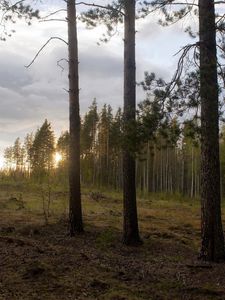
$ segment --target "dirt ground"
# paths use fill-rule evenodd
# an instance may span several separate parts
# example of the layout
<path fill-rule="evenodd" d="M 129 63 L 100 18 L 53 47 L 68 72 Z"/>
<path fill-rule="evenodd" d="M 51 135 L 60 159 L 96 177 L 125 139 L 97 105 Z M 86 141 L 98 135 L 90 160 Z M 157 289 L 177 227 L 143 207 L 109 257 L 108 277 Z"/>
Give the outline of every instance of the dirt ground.
<path fill-rule="evenodd" d="M 139 200 L 140 231 L 144 244 L 139 247 L 126 247 L 121 244 L 122 210 L 121 200 L 114 197 L 105 197 L 96 200 L 84 195 L 84 211 L 85 233 L 72 238 L 67 235 L 66 209 L 63 213 L 63 205 L 59 206 L 61 194 L 55 196 L 49 224 L 45 224 L 41 207 L 35 202 L 42 201 L 30 193 L 23 194 L 24 208 L 14 202 L 12 195 L 7 192 L 1 192 L 0 199 L 0 300 L 6 300 L 53 299 L 51 300 L 84 299 L 127 300 L 144 299 L 148 300 L 155 299 L 225 299 L 225 264 L 213 264 L 203 263 L 197 260 L 199 241 L 199 221 L 200 215 L 198 205 L 189 202 L 185 203 L 163 200 Z"/>

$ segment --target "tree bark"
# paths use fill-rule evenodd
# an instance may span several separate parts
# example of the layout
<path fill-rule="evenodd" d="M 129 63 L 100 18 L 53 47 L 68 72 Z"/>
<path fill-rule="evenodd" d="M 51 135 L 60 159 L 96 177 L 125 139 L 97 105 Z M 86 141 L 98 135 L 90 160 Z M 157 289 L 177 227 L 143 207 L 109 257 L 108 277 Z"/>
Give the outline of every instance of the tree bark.
<path fill-rule="evenodd" d="M 191 198 L 195 197 L 194 196 L 194 147 L 192 144 L 191 151 Z"/>
<path fill-rule="evenodd" d="M 124 110 L 125 132 L 129 129 L 129 122 L 135 121 L 136 99 L 136 75 L 135 52 L 135 0 L 125 0 L 124 4 L 125 6 L 125 26 L 124 49 Z M 124 216 L 124 223 L 123 242 L 127 245 L 135 245 L 140 244 L 140 239 L 139 235 L 137 211 L 136 196 L 135 158 L 128 148 L 124 150 L 123 157 L 123 194 Z"/>
<path fill-rule="evenodd" d="M 213 0 L 199 0 L 199 4 L 200 60 L 200 84 L 201 106 L 201 206 L 201 230 L 202 242 L 200 256 L 203 259 L 209 261 L 217 261 L 224 260 L 225 256 L 224 243 L 224 239 L 221 218 L 221 204 L 220 181 L 219 145 L 219 128 L 218 105 L 218 90 L 217 67 L 216 40 L 215 17 L 215 9 Z"/>
<path fill-rule="evenodd" d="M 69 116 L 70 128 L 69 163 L 69 184 L 70 192 L 69 215 L 70 233 L 72 237 L 76 232 L 82 232 L 83 230 L 81 199 L 80 176 L 80 125 L 79 102 L 79 87 L 78 64 L 78 51 L 77 32 L 76 11 L 75 0 L 67 0 L 67 10 L 68 32 L 68 48 L 69 70 Z"/>

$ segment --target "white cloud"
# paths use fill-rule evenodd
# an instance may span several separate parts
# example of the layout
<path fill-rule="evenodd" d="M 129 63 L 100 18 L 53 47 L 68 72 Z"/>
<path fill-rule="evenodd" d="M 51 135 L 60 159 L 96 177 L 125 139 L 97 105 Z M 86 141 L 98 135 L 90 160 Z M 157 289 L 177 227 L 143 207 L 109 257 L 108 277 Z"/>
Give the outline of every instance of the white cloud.
<path fill-rule="evenodd" d="M 40 23 L 36 21 L 29 27 L 19 22 L 16 26 L 17 31 L 12 38 L 1 44 L 0 53 L 0 95 L 1 101 L 0 120 L 0 152 L 5 147 L 13 143 L 17 136 L 23 137 L 26 133 L 36 129 L 46 118 L 53 123 L 54 128 L 58 134 L 68 126 L 68 93 L 63 89 L 67 89 L 67 66 L 64 62 L 65 69 L 63 73 L 57 65 L 57 61 L 62 58 L 67 58 L 67 52 L 66 45 L 58 41 L 52 41 L 38 57 L 33 65 L 28 70 L 23 66 L 29 63 L 43 44 L 52 36 L 59 36 L 66 39 L 67 30 L 66 23 L 62 22 L 57 23 L 53 22 Z M 79 45 L 80 77 L 80 89 L 81 114 L 85 112 L 92 102 L 93 98 L 97 98 L 98 104 L 109 103 L 114 107 L 123 106 L 123 34 L 116 36 L 107 44 L 97 46 L 97 42 L 102 35 L 102 28 L 91 30 L 85 30 L 85 25 L 79 24 Z M 137 43 L 137 81 L 142 80 L 144 71 L 155 72 L 160 76 L 168 78 L 172 75 L 177 60 L 172 56 L 187 40 L 179 26 L 164 29 L 157 25 L 156 20 L 149 17 L 138 24 Z M 63 1 L 52 1 L 51 4 L 58 7 Z M 142 97 L 142 93 L 138 90 L 138 100 Z M 48 11 L 54 11 L 52 6 Z"/>

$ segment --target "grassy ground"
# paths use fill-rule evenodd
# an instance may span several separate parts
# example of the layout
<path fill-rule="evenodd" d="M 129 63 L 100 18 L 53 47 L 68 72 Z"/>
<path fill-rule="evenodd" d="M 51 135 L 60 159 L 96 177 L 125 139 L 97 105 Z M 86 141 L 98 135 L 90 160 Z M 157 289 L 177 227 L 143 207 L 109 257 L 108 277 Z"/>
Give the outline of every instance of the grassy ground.
<path fill-rule="evenodd" d="M 67 237 L 66 207 L 66 193 L 56 192 L 52 193 L 51 215 L 46 225 L 43 210 L 43 195 L 40 191 L 35 193 L 5 186 L 0 192 L 0 299 L 8 300 L 47 299 L 58 300 L 77 299 L 128 300 L 145 299 L 225 299 L 225 264 L 205 264 L 197 261 L 200 231 L 200 214 L 199 207 L 195 202 L 187 201 L 159 200 L 164 197 L 148 200 L 139 199 L 139 208 L 140 230 L 144 244 L 140 247 L 126 247 L 121 244 L 122 210 L 121 196 L 117 194 L 100 197 L 90 196 L 88 192 L 83 194 L 85 233 L 74 238 Z"/>

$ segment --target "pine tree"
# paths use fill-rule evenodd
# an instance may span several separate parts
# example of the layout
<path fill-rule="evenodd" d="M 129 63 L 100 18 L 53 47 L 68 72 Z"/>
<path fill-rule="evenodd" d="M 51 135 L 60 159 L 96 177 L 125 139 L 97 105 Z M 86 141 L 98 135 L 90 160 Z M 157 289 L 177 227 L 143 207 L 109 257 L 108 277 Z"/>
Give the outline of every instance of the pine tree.
<path fill-rule="evenodd" d="M 115 25 L 124 22 L 124 126 L 123 130 L 125 134 L 125 139 L 129 143 L 124 147 L 123 160 L 123 192 L 124 214 L 124 221 L 123 240 L 126 245 L 136 244 L 134 245 L 140 244 L 137 213 L 136 194 L 135 160 L 134 153 L 132 153 L 129 144 L 135 144 L 135 141 L 130 140 L 129 136 L 134 136 L 130 133 L 134 129 L 136 105 L 136 73 L 135 50 L 135 32 L 136 8 L 136 0 L 119 0 L 117 1 L 113 1 L 104 8 L 91 9 L 87 13 L 83 14 L 83 21 L 87 23 L 90 26 L 95 26 L 100 23 L 106 24 L 108 36 L 111 36 Z M 106 35 L 102 41 L 108 41 Z"/>
<path fill-rule="evenodd" d="M 202 244 L 200 256 L 206 260 L 214 261 L 225 260 L 224 238 L 221 217 L 221 204 L 220 181 L 219 141 L 219 95 L 217 73 L 216 32 L 214 0 L 199 0 L 199 27 L 200 49 L 200 85 L 201 107 L 201 189 L 202 217 L 201 226 Z"/>
<path fill-rule="evenodd" d="M 97 175 L 97 149 L 96 145 L 97 135 L 97 130 L 98 122 L 99 118 L 97 110 L 97 103 L 95 99 L 94 100 L 89 108 L 89 110 L 85 115 L 81 124 L 81 154 L 82 160 L 81 177 L 83 181 L 87 184 L 92 185 L 96 185 Z"/>
<path fill-rule="evenodd" d="M 62 158 L 60 163 L 64 165 L 67 165 L 69 161 L 69 132 L 67 131 L 64 132 L 63 131 L 58 139 L 56 148 L 57 150 L 60 154 Z"/>
<path fill-rule="evenodd" d="M 13 168 L 14 162 L 14 153 L 12 145 L 11 147 L 7 147 L 4 151 L 4 158 L 6 167 L 9 172 L 11 172 L 9 171 Z"/>
<path fill-rule="evenodd" d="M 104 186 L 107 186 L 108 182 L 109 172 L 110 167 L 109 169 L 110 150 L 109 146 L 110 140 L 110 129 L 112 122 L 113 117 L 112 114 L 112 109 L 110 105 L 108 105 L 108 107 L 105 103 L 100 114 L 100 116 L 98 126 L 98 144 L 99 170 L 100 184 Z"/>
<path fill-rule="evenodd" d="M 148 13 L 150 4 L 153 4 L 155 10 L 158 8 L 164 13 L 164 21 L 160 21 L 162 25 L 166 26 L 188 16 L 192 10 L 199 18 L 199 42 L 188 45 L 183 48 L 183 52 L 179 61 L 178 68 L 173 81 L 173 87 L 177 82 L 182 74 L 185 58 L 192 50 L 194 61 L 200 60 L 199 72 L 200 76 L 200 92 L 201 114 L 201 207 L 201 226 L 202 244 L 200 257 L 206 260 L 213 261 L 223 260 L 225 256 L 223 231 L 221 217 L 220 173 L 219 152 L 219 100 L 218 73 L 217 69 L 218 63 L 216 35 L 217 30 L 223 31 L 223 19 L 215 13 L 215 4 L 219 4 L 212 0 L 199 0 L 198 4 L 194 3 L 180 3 L 177 10 L 172 11 L 166 10 L 167 6 L 176 5 L 176 1 L 164 0 L 157 0 L 144 3 L 143 13 Z M 190 27 L 185 29 L 192 37 L 196 37 L 193 33 Z M 218 16 L 219 20 L 215 21 Z"/>
<path fill-rule="evenodd" d="M 63 131 L 58 139 L 56 147 L 56 151 L 61 155 L 61 159 L 58 164 L 57 169 L 58 179 L 60 183 L 66 186 L 68 185 L 68 175 L 69 157 L 69 132 L 67 131 L 64 132 Z"/>
<path fill-rule="evenodd" d="M 32 148 L 34 140 L 34 136 L 33 133 L 29 133 L 31 134 L 27 134 L 24 140 L 25 155 L 25 159 L 26 169 L 28 173 L 28 176 L 30 176 L 31 169 L 32 155 Z"/>
<path fill-rule="evenodd" d="M 72 236 L 77 232 L 82 232 L 83 230 L 82 212 L 81 201 L 80 173 L 80 124 L 79 101 L 79 82 L 78 59 L 78 51 L 77 30 L 76 7 L 76 0 L 67 0 L 67 12 L 68 34 L 68 49 L 69 71 L 69 111 L 70 109 L 69 118 L 70 129 L 69 132 L 70 136 L 69 155 L 69 177 L 70 199 L 69 212 L 70 234 Z"/>
<path fill-rule="evenodd" d="M 118 109 L 112 121 L 110 128 L 109 140 L 110 156 L 111 154 L 110 161 L 110 169 L 111 173 L 110 180 L 110 185 L 116 189 L 121 189 L 122 187 L 122 143 L 123 137 L 122 139 L 123 121 L 123 116 L 121 108 L 118 108 Z"/>
<path fill-rule="evenodd" d="M 125 13 L 124 22 L 124 84 L 124 125 L 125 135 L 127 134 L 127 130 L 131 122 L 135 121 L 136 103 L 136 80 L 135 45 L 135 24 L 136 0 L 124 0 L 124 15 Z M 136 245 L 141 243 L 139 235 L 137 211 L 136 196 L 135 159 L 134 154 L 125 148 L 123 155 L 123 196 L 124 218 L 124 223 L 123 240 L 126 245 Z"/>
<path fill-rule="evenodd" d="M 14 143 L 13 150 L 13 159 L 15 164 L 15 168 L 17 172 L 21 171 L 22 164 L 23 160 L 22 145 L 20 139 L 21 138 L 17 138 Z"/>
<path fill-rule="evenodd" d="M 30 150 L 31 156 L 31 167 L 32 173 L 36 179 L 37 178 L 41 183 L 43 181 L 46 175 L 48 176 L 53 167 L 54 163 L 53 157 L 55 140 L 53 131 L 51 127 L 51 124 L 46 120 L 45 120 L 42 126 L 36 131 L 34 139 L 33 144 Z"/>
<path fill-rule="evenodd" d="M 12 35 L 15 31 L 15 29 L 11 30 L 8 30 L 7 26 L 9 22 L 14 24 L 16 23 L 18 19 L 22 19 L 29 25 L 31 25 L 32 19 L 37 18 L 35 19 L 40 19 L 39 11 L 34 9 L 28 4 L 24 3 L 24 1 L 12 1 L 5 0 L 0 2 L 0 9 L 3 13 L 1 19 L 1 24 L 3 29 L 0 35 L 0 40 L 4 41 L 8 38 L 12 36 Z"/>

